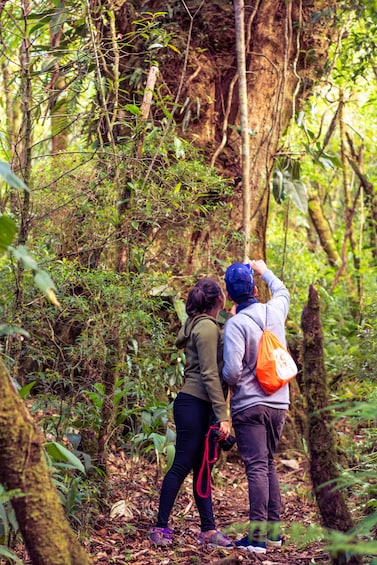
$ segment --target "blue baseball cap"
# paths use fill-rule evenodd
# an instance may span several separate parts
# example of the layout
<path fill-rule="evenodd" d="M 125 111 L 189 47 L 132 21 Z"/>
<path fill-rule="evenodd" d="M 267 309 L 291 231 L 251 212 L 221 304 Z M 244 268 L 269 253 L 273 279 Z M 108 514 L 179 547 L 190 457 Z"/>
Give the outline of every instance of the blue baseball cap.
<path fill-rule="evenodd" d="M 226 270 L 225 277 L 226 289 L 232 300 L 238 304 L 245 302 L 254 296 L 254 281 L 251 268 L 248 264 L 234 263 Z"/>

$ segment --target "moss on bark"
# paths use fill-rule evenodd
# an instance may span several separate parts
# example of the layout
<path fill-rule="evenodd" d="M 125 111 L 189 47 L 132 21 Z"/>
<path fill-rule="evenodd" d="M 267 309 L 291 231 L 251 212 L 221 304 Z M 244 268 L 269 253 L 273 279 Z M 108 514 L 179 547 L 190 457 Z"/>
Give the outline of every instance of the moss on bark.
<path fill-rule="evenodd" d="M 9 490 L 18 489 L 25 495 L 12 501 L 23 538 L 33 565 L 89 565 L 89 558 L 78 541 L 66 518 L 57 492 L 54 486 L 44 457 L 42 436 L 33 423 L 32 419 L 9 377 L 5 366 L 0 359 L 0 396 L 2 400 L 0 410 L 0 482 Z"/>
<path fill-rule="evenodd" d="M 324 363 L 323 338 L 320 317 L 318 292 L 310 285 L 308 302 L 302 313 L 303 345 L 303 378 L 304 390 L 308 411 L 308 442 L 310 454 L 310 472 L 316 498 L 321 515 L 323 523 L 327 528 L 344 532 L 349 531 L 353 526 L 352 519 L 344 498 L 342 494 L 336 487 L 336 479 L 338 478 L 336 440 L 330 417 L 326 375 Z M 360 558 L 356 556 L 348 557 L 344 552 L 340 551 L 331 559 L 334 565 L 348 564 L 357 565 L 361 563 Z"/>

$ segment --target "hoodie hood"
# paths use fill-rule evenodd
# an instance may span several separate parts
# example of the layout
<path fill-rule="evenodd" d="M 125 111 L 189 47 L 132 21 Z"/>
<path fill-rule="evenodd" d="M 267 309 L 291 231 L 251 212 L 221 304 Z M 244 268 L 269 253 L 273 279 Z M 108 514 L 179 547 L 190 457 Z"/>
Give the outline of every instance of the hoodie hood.
<path fill-rule="evenodd" d="M 190 336 L 191 332 L 193 328 L 200 320 L 211 317 L 203 313 L 193 317 L 189 317 L 179 331 L 175 344 L 178 348 L 182 349 L 185 348 L 187 341 Z M 212 319 L 216 322 L 214 318 Z"/>

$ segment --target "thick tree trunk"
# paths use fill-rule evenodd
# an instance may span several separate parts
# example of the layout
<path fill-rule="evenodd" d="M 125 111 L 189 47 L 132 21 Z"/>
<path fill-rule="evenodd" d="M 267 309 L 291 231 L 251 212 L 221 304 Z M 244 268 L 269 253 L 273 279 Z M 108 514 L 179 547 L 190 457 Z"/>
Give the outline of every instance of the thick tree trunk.
<path fill-rule="evenodd" d="M 308 302 L 302 313 L 303 345 L 303 364 L 304 390 L 308 412 L 308 441 L 310 453 L 310 471 L 316 498 L 320 511 L 323 523 L 327 528 L 344 532 L 348 531 L 354 526 L 344 498 L 333 482 L 338 479 L 336 441 L 328 409 L 329 405 L 326 374 L 324 364 L 323 340 L 320 316 L 318 292 L 310 285 Z M 344 553 L 340 552 L 332 559 L 333 565 L 340 565 L 346 563 L 356 565 L 362 562 L 357 556 L 347 559 Z"/>
<path fill-rule="evenodd" d="M 42 437 L 35 428 L 23 402 L 16 391 L 1 360 L 0 361 L 0 481 L 8 490 L 19 489 L 24 496 L 14 498 L 12 501 L 23 538 L 33 565 L 89 565 L 89 559 L 66 520 L 59 496 L 52 483 L 50 473 L 47 467 L 42 447 Z"/>
<path fill-rule="evenodd" d="M 191 247 L 187 254 L 191 270 L 204 267 L 214 269 L 213 260 L 209 266 L 213 242 L 221 237 L 222 255 L 242 259 L 245 241 L 239 236 L 245 223 L 243 212 L 241 146 L 235 23 L 233 2 L 223 1 L 206 2 L 195 0 L 189 3 L 173 0 L 167 4 L 159 0 L 148 0 L 147 12 L 140 9 L 140 2 L 134 0 L 129 2 L 120 1 L 114 12 L 117 37 L 127 37 L 128 43 L 123 55 L 118 59 L 110 47 L 114 31 L 103 25 L 103 18 L 95 18 L 105 63 L 101 72 L 112 81 L 112 68 L 118 60 L 121 77 L 128 77 L 132 68 L 142 71 L 143 80 L 133 84 L 125 82 L 119 94 L 118 108 L 126 108 L 127 104 L 141 103 L 141 96 L 148 63 L 144 58 L 152 40 L 145 34 L 133 35 L 136 20 L 152 18 L 154 14 L 160 14 L 156 21 L 166 34 L 171 34 L 171 43 L 176 49 L 162 48 L 153 53 L 159 62 L 159 95 L 168 110 L 177 103 L 180 109 L 174 116 L 182 136 L 204 150 L 208 159 L 225 178 L 234 178 L 234 193 L 229 199 L 229 233 L 224 236 L 224 228 L 213 213 L 194 234 L 188 225 L 182 225 L 176 239 L 188 242 Z M 254 258 L 266 258 L 266 234 L 270 192 L 269 179 L 280 137 L 299 107 L 299 99 L 310 93 L 310 86 L 323 72 L 333 30 L 331 12 L 337 3 L 323 0 L 303 0 L 299 3 L 282 0 L 258 0 L 245 6 L 248 126 L 254 133 L 250 138 L 250 178 L 251 200 L 249 215 L 252 237 L 250 253 Z M 129 136 L 129 126 L 124 118 L 123 125 L 119 119 L 113 133 L 116 139 Z M 160 105 L 153 108 L 153 123 L 158 124 L 167 119 Z M 97 6 L 93 5 L 93 18 L 102 11 L 101 0 L 97 0 Z M 112 113 L 112 100 L 107 100 L 107 109 Z"/>

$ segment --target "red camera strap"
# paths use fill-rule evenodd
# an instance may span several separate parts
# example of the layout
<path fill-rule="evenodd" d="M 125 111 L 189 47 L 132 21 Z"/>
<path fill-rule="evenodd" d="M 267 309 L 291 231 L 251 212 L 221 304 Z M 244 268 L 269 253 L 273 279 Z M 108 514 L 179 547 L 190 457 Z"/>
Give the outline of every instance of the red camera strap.
<path fill-rule="evenodd" d="M 208 498 L 211 493 L 211 469 L 210 465 L 214 463 L 218 457 L 218 443 L 216 440 L 214 443 L 214 451 L 213 456 L 214 457 L 210 458 L 210 439 L 211 431 L 215 430 L 219 430 L 219 426 L 210 426 L 205 438 L 204 452 L 203 457 L 202 464 L 198 476 L 196 486 L 196 490 L 198 495 L 202 498 Z M 205 478 L 205 486 L 203 489 L 203 478 Z"/>

